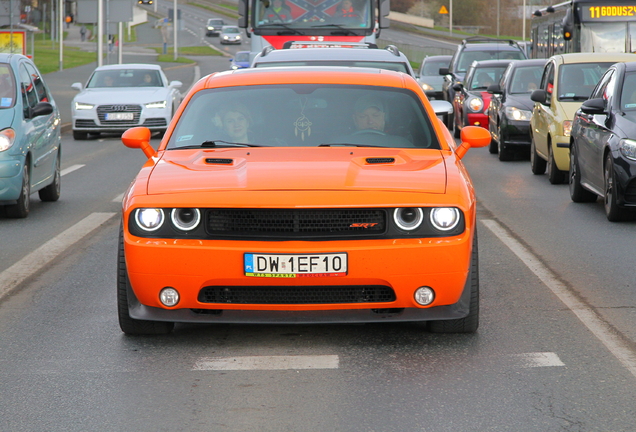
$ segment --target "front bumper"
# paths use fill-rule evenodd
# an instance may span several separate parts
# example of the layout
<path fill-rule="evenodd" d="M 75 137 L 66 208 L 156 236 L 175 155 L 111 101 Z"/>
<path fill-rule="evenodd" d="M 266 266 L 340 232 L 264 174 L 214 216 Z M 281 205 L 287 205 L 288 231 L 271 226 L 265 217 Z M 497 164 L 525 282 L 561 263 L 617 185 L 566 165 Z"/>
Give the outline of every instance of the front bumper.
<path fill-rule="evenodd" d="M 73 131 L 90 132 L 113 132 L 120 133 L 125 131 L 130 128 L 140 126 L 146 127 L 153 131 L 165 131 L 171 119 L 172 113 L 172 106 L 168 103 L 165 108 L 146 108 L 141 105 L 122 105 L 113 105 L 114 106 L 125 106 L 127 110 L 121 111 L 114 111 L 108 108 L 112 106 L 97 106 L 88 110 L 77 110 L 73 107 L 72 114 Z M 105 120 L 106 114 L 117 112 L 128 112 L 133 114 L 133 120 Z"/>
<path fill-rule="evenodd" d="M 501 128 L 501 139 L 505 146 L 510 146 L 529 147 L 531 142 L 530 137 L 530 121 L 520 121 L 508 120 Z"/>
<path fill-rule="evenodd" d="M 129 293 L 131 317 L 136 319 L 181 322 L 305 323 L 316 322 L 424 321 L 428 320 L 462 318 L 469 313 L 465 285 L 470 282 L 469 273 L 472 244 L 471 230 L 467 229 L 462 235 L 448 238 L 310 242 L 292 241 L 287 242 L 184 240 L 167 240 L 140 238 L 124 233 L 124 246 L 127 270 L 133 292 Z M 207 303 L 199 301 L 199 292 L 205 287 L 226 287 L 249 286 L 265 290 L 269 287 L 338 286 L 343 285 L 379 285 L 390 287 L 395 293 L 395 301 L 317 304 L 257 304 Z M 264 253 L 314 253 L 347 252 L 349 273 L 340 277 L 273 278 L 246 277 L 243 268 L 243 256 L 245 252 Z M 159 291 L 169 285 L 180 292 L 179 304 L 172 308 L 164 307 L 159 301 Z M 414 301 L 414 291 L 421 286 L 430 286 L 436 291 L 435 301 L 425 308 Z"/>
<path fill-rule="evenodd" d="M 22 185 L 22 169 L 24 162 L 24 158 L 20 159 L 11 157 L 0 160 L 0 205 L 13 204 L 20 196 Z"/>
<path fill-rule="evenodd" d="M 467 112 L 467 126 L 479 126 L 488 129 L 489 125 L 489 119 L 487 114 L 481 113 L 473 113 Z"/>

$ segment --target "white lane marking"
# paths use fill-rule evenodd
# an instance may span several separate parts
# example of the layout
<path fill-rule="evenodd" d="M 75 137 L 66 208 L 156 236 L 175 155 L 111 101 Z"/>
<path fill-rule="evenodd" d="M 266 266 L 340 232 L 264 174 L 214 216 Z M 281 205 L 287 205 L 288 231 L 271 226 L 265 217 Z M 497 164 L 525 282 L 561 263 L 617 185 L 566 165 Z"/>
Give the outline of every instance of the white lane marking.
<path fill-rule="evenodd" d="M 1 299 L 27 278 L 46 266 L 53 259 L 65 250 L 116 215 L 116 213 L 93 213 L 88 216 L 79 222 L 45 243 L 41 246 L 2 272 L 0 274 L 0 299 Z"/>
<path fill-rule="evenodd" d="M 622 364 L 636 378 L 636 355 L 624 341 L 616 335 L 614 330 L 591 308 L 581 301 L 546 267 L 531 252 L 515 239 L 497 222 L 493 220 L 480 220 L 489 229 L 533 272 L 579 319 L 605 346 Z"/>
<path fill-rule="evenodd" d="M 121 203 L 125 194 L 125 192 L 115 197 L 112 201 L 113 202 L 117 202 Z"/>
<path fill-rule="evenodd" d="M 336 355 L 300 356 L 255 356 L 233 357 L 220 357 L 202 358 L 198 360 L 192 370 L 194 371 L 213 370 L 289 370 L 312 369 L 338 369 L 339 365 L 339 357 Z"/>
<path fill-rule="evenodd" d="M 535 353 L 526 353 L 522 354 L 514 355 L 513 356 L 520 365 L 520 366 L 525 368 L 538 367 L 546 367 L 565 366 L 556 353 L 550 352 L 537 352 Z"/>
<path fill-rule="evenodd" d="M 79 169 L 83 168 L 86 165 L 84 164 L 76 164 L 78 165 L 73 165 L 65 169 L 60 171 L 60 175 L 63 176 Z"/>

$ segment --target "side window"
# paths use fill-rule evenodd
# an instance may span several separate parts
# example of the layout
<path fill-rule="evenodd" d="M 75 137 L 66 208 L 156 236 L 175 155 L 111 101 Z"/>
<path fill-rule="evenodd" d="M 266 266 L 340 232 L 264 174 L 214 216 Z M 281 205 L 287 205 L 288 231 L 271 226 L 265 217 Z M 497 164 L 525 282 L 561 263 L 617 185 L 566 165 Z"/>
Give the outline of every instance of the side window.
<path fill-rule="evenodd" d="M 26 69 L 30 74 L 38 96 L 39 102 L 50 102 L 49 94 L 45 85 L 41 77 L 35 68 L 30 63 L 25 63 Z"/>
<path fill-rule="evenodd" d="M 613 98 L 616 85 L 617 74 L 615 70 L 612 70 L 610 75 L 609 80 L 601 97 L 606 101 L 605 106 L 607 107 L 610 99 Z"/>
<path fill-rule="evenodd" d="M 590 98 L 598 98 L 603 97 L 608 84 L 614 73 L 613 69 L 610 69 L 602 76 L 592 93 Z M 607 98 L 604 99 L 607 100 Z"/>
<path fill-rule="evenodd" d="M 550 105 L 551 101 L 552 95 L 554 88 L 554 76 L 555 72 L 554 63 L 551 62 L 546 65 L 541 81 L 541 89 L 545 90 L 547 94 L 546 100 L 546 104 Z"/>
<path fill-rule="evenodd" d="M 38 100 L 35 88 L 31 80 L 31 76 L 30 76 L 23 63 L 20 66 L 20 89 L 22 96 L 23 105 L 24 111 L 24 118 L 28 117 L 28 109 L 29 107 L 33 108 L 37 104 Z"/>

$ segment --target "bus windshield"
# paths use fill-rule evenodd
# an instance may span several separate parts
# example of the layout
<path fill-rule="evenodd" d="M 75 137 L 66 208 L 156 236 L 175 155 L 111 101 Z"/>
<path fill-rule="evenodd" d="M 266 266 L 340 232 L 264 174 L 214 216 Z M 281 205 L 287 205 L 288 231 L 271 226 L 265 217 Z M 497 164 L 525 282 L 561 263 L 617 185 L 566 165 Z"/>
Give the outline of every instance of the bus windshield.
<path fill-rule="evenodd" d="M 613 23 L 607 22 L 602 23 L 581 23 L 581 52 L 625 52 L 625 44 L 627 29 L 627 22 L 621 22 Z"/>
<path fill-rule="evenodd" d="M 259 0 L 255 1 L 254 19 L 254 29 L 261 29 L 270 27 L 288 29 L 314 29 L 323 28 L 328 31 L 331 26 L 334 32 L 342 32 L 342 29 L 350 29 L 371 28 L 372 18 L 372 3 L 367 0 Z"/>

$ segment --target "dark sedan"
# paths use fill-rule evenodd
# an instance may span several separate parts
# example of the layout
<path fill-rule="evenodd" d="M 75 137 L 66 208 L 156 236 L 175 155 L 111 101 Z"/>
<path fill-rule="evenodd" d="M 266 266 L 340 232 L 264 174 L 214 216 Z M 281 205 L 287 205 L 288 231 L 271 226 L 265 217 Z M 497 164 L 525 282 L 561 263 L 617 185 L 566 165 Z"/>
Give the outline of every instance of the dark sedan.
<path fill-rule="evenodd" d="M 489 87 L 488 92 L 493 94 L 488 113 L 489 118 L 488 125 L 492 140 L 489 149 L 490 153 L 498 153 L 499 160 L 508 161 L 513 159 L 517 150 L 529 151 L 530 145 L 530 119 L 534 103 L 530 98 L 531 92 L 538 88 L 546 59 L 513 61 L 505 71 L 500 82 Z"/>
<path fill-rule="evenodd" d="M 448 55 L 441 55 L 439 56 L 427 56 L 422 62 L 419 71 L 417 79 L 425 93 L 429 99 L 436 99 L 443 100 L 444 98 L 442 88 L 444 77 L 439 74 L 439 68 L 448 68 L 452 56 Z"/>
<path fill-rule="evenodd" d="M 605 213 L 609 221 L 619 221 L 633 219 L 636 211 L 636 62 L 614 64 L 601 78 L 589 98 L 575 114 L 571 135 L 570 152 L 569 187 L 571 198 L 574 202 L 595 202 L 598 196 L 603 197 Z"/>
<path fill-rule="evenodd" d="M 462 129 L 466 126 L 479 126 L 488 129 L 488 109 L 492 95 L 486 91 L 491 85 L 500 81 L 503 73 L 512 60 L 488 60 L 484 61 L 474 61 L 467 71 L 464 84 L 455 84 L 453 87 L 455 94 L 453 103 L 455 123 L 454 130 L 454 134 L 455 138 L 459 138 Z"/>

